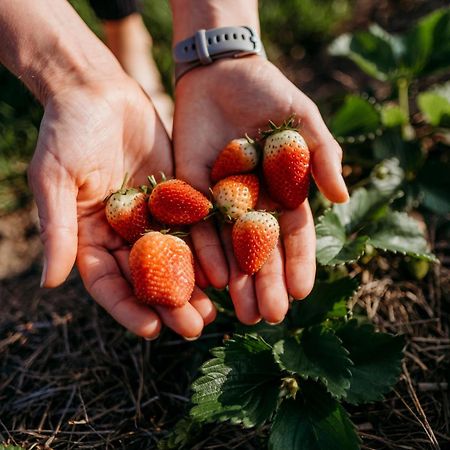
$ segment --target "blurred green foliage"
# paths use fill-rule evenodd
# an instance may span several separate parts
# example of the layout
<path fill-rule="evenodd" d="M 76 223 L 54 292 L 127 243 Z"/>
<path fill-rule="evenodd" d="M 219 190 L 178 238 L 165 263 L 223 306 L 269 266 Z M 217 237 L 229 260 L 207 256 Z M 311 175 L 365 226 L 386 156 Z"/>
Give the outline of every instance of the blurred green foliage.
<path fill-rule="evenodd" d="M 40 106 L 27 91 L 21 82 L 0 65 L 0 214 L 10 211 L 20 206 L 29 199 L 26 178 L 26 167 L 35 147 L 42 110 Z M 307 51 L 314 51 L 314 45 L 330 41 L 334 37 L 340 24 L 349 17 L 354 0 L 260 0 L 261 28 L 264 42 L 269 55 L 275 60 L 279 54 L 294 57 Z M 157 64 L 160 69 L 165 87 L 172 93 L 172 69 L 171 46 L 172 22 L 168 0 L 143 0 L 143 18 L 153 38 L 153 53 Z M 102 39 L 102 28 L 87 0 L 69 0 L 76 11 L 97 35 Z"/>

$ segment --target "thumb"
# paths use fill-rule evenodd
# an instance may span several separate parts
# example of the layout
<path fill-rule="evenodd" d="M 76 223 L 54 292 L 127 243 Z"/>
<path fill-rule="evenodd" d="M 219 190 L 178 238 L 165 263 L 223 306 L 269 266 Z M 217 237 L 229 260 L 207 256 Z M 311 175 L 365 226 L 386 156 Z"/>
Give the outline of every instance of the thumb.
<path fill-rule="evenodd" d="M 301 131 L 307 142 L 311 153 L 311 158 L 312 174 L 319 189 L 330 201 L 339 203 L 347 201 L 349 196 L 342 174 L 342 149 L 327 128 L 317 107 L 308 99 L 303 94 L 297 102 L 303 109 L 297 113 L 300 119 Z"/>
<path fill-rule="evenodd" d="M 77 210 L 76 205 L 77 189 L 73 179 L 64 168 L 55 163 L 56 167 L 44 168 L 32 163 L 28 175 L 31 188 L 34 194 L 40 220 L 41 236 L 44 247 L 44 260 L 41 281 L 41 287 L 55 287 L 63 283 L 69 274 L 75 262 L 78 242 Z"/>

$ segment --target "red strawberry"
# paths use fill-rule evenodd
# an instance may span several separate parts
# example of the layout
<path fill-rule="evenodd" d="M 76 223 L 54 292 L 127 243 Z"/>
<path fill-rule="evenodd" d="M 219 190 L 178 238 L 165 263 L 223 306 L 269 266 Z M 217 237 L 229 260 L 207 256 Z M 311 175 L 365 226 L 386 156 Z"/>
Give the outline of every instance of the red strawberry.
<path fill-rule="evenodd" d="M 147 195 L 137 189 L 131 188 L 128 189 L 123 188 L 112 194 L 107 198 L 105 210 L 107 220 L 112 228 L 122 237 L 130 243 L 133 243 L 147 231 L 151 228 L 147 204 Z"/>
<path fill-rule="evenodd" d="M 212 208 L 211 202 L 201 193 L 185 182 L 177 179 L 172 179 L 156 184 L 151 193 L 149 199 L 149 207 L 150 211 L 156 220 L 167 225 L 189 225 L 200 221 L 206 217 L 210 212 Z"/>
<path fill-rule="evenodd" d="M 252 171 L 256 167 L 259 158 L 258 151 L 254 143 L 254 141 L 249 138 L 241 138 L 230 141 L 220 152 L 213 166 L 211 173 L 211 181 L 216 182 L 230 175 L 235 175 Z"/>
<path fill-rule="evenodd" d="M 129 257 L 129 264 L 134 291 L 137 298 L 144 303 L 155 305 L 161 305 L 169 307 L 180 307 L 188 302 L 194 289 L 194 265 L 193 256 L 187 244 L 180 238 L 158 232 L 149 232 L 143 236 L 133 245 Z"/>
<path fill-rule="evenodd" d="M 279 225 L 277 220 L 272 214 L 262 211 L 251 211 L 241 216 L 235 223 L 232 232 L 232 243 L 235 257 L 241 270 L 247 274 L 251 275 L 260 270 L 271 254 L 277 244 L 279 233 Z"/>
<path fill-rule="evenodd" d="M 245 175 L 239 175 L 231 176 L 219 181 L 213 188 L 212 192 L 217 206 L 222 213 L 230 220 L 236 219 L 246 212 L 255 208 L 257 202 L 259 191 L 259 182 L 257 176 L 253 174 L 247 174 Z"/>
<path fill-rule="evenodd" d="M 310 169 L 309 164 L 310 157 L 308 148 L 303 138 L 296 130 L 292 128 L 292 120 L 290 120 L 279 127 L 277 127 L 271 122 L 271 130 L 262 134 L 266 137 L 264 149 L 263 164 L 263 173 L 269 196 L 283 207 L 287 209 L 295 209 L 305 200 L 308 194 Z"/>

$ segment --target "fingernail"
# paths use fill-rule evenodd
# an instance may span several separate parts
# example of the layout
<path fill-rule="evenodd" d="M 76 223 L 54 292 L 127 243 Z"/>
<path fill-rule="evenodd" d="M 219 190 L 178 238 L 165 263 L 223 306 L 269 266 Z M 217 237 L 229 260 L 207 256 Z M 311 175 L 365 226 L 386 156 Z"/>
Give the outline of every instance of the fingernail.
<path fill-rule="evenodd" d="M 43 268 L 40 283 L 40 284 L 41 289 L 44 285 L 46 280 L 47 270 L 47 261 L 45 256 L 44 254 L 43 261 Z"/>
<path fill-rule="evenodd" d="M 159 332 L 156 336 L 152 337 L 145 337 L 143 338 L 147 341 L 153 341 L 159 338 L 160 334 Z"/>
<path fill-rule="evenodd" d="M 273 322 L 265 321 L 268 325 L 274 326 L 279 324 L 283 322 L 284 318 L 282 319 L 281 320 L 277 322 Z"/>
<path fill-rule="evenodd" d="M 192 337 L 182 337 L 187 341 L 194 341 L 198 339 L 201 335 L 200 333 L 199 335 Z"/>

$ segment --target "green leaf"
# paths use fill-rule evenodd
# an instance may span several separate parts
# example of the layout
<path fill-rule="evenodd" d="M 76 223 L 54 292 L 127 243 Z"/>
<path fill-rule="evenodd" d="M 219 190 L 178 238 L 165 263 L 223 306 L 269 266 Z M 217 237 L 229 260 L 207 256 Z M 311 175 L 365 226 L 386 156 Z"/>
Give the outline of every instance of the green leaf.
<path fill-rule="evenodd" d="M 398 70 L 398 63 L 395 50 L 401 43 L 394 36 L 390 35 L 383 31 L 377 26 L 372 26 L 369 31 L 364 31 L 358 32 L 353 35 L 345 34 L 337 38 L 329 47 L 329 52 L 333 55 L 347 57 L 353 61 L 364 71 L 371 76 L 379 80 L 384 81 L 394 79 Z"/>
<path fill-rule="evenodd" d="M 316 229 L 316 256 L 319 263 L 325 265 L 336 265 L 355 261 L 359 259 L 364 252 L 368 237 L 362 232 L 357 235 L 353 234 L 358 231 L 367 223 L 380 218 L 386 213 L 388 204 L 392 198 L 384 196 L 382 192 L 375 189 L 368 190 L 363 188 L 359 188 L 354 191 L 349 201 L 344 204 L 335 204 L 332 209 L 327 211 L 319 219 Z"/>
<path fill-rule="evenodd" d="M 359 439 L 354 426 L 342 406 L 321 389 L 309 383 L 302 386 L 301 396 L 297 396 L 296 400 L 291 399 L 283 401 L 277 413 L 273 423 L 269 440 L 269 450 L 330 450 L 339 448 L 339 450 L 359 450 Z"/>
<path fill-rule="evenodd" d="M 333 212 L 338 216 L 340 223 L 344 226 L 347 233 L 352 233 L 358 230 L 366 222 L 374 220 L 384 216 L 386 212 L 386 206 L 390 203 L 391 199 L 389 196 L 385 196 L 382 192 L 374 189 L 369 189 L 359 188 L 353 192 L 349 201 L 342 204 L 335 204 L 333 207 Z"/>
<path fill-rule="evenodd" d="M 421 19 L 418 23 L 406 36 L 405 40 L 407 48 L 407 53 L 405 59 L 405 63 L 414 68 L 414 71 L 417 76 L 422 75 L 428 75 L 440 71 L 447 70 L 450 66 L 450 9 L 442 9 L 435 11 Z"/>
<path fill-rule="evenodd" d="M 239 323 L 236 326 L 236 334 L 251 334 L 259 336 L 266 342 L 271 345 L 275 344 L 277 342 L 285 337 L 287 329 L 284 322 L 276 325 L 271 325 L 261 320 L 259 323 L 250 326 Z"/>
<path fill-rule="evenodd" d="M 332 210 L 328 210 L 319 218 L 319 222 L 316 226 L 316 256 L 319 263 L 323 265 L 332 265 L 343 264 L 349 262 L 353 262 L 359 259 L 362 255 L 368 238 L 365 236 L 360 236 L 355 239 L 347 239 L 345 228 L 336 213 Z"/>
<path fill-rule="evenodd" d="M 358 32 L 352 35 L 342 35 L 335 40 L 329 48 L 330 54 L 347 57 L 355 62 L 365 72 L 378 80 L 394 82 L 400 78 L 410 80 L 416 77 L 444 70 L 450 68 L 450 9 L 442 9 L 432 13 L 422 19 L 406 33 L 401 35 L 393 35 L 376 25 L 371 26 L 369 30 Z"/>
<path fill-rule="evenodd" d="M 176 424 L 174 428 L 170 431 L 169 435 L 159 441 L 157 445 L 158 450 L 178 450 L 191 448 L 191 445 L 195 436 L 201 431 L 201 424 L 192 420 L 190 417 L 180 419 Z"/>
<path fill-rule="evenodd" d="M 418 141 L 406 141 L 402 138 L 401 131 L 397 129 L 391 129 L 385 131 L 382 136 L 381 136 L 374 140 L 373 147 L 374 155 L 376 159 L 381 160 L 397 158 L 402 169 L 406 171 L 415 172 L 419 169 L 423 162 L 424 157 Z"/>
<path fill-rule="evenodd" d="M 381 113 L 381 121 L 383 125 L 389 128 L 401 127 L 403 125 L 408 123 L 408 118 L 404 111 L 396 104 L 387 104 L 382 106 L 380 113 Z"/>
<path fill-rule="evenodd" d="M 368 242 L 377 249 L 399 253 L 421 259 L 432 261 L 437 261 L 436 257 L 430 252 L 425 238 L 416 221 L 405 213 L 391 211 L 384 219 L 373 225 L 372 232 L 368 233 L 370 237 Z"/>
<path fill-rule="evenodd" d="M 292 322 L 295 327 L 303 328 L 321 323 L 328 318 L 335 318 L 344 317 L 347 313 L 347 302 L 354 294 L 358 288 L 358 279 L 345 277 L 332 282 L 316 281 L 313 290 L 304 300 L 294 302 L 291 307 L 290 317 L 292 318 Z"/>
<path fill-rule="evenodd" d="M 384 394 L 388 393 L 401 375 L 401 363 L 403 356 L 404 339 L 400 336 L 395 336 L 388 334 L 375 332 L 374 327 L 370 324 L 358 325 L 357 320 L 351 320 L 337 330 L 336 333 L 342 341 L 344 346 L 350 353 L 350 357 L 354 364 L 350 369 L 352 376 L 349 390 L 347 392 L 346 401 L 353 404 L 367 403 L 382 399 Z"/>
<path fill-rule="evenodd" d="M 450 213 L 450 179 L 449 175 L 450 171 L 450 164 L 440 161 L 433 161 L 429 159 L 419 173 L 417 179 L 420 190 L 421 196 L 420 200 L 423 205 L 435 213 L 440 215 L 444 215 Z"/>
<path fill-rule="evenodd" d="M 380 125 L 380 118 L 379 114 L 373 105 L 368 101 L 358 96 L 351 95 L 346 97 L 344 104 L 335 114 L 330 121 L 330 128 L 333 134 L 338 137 L 355 136 L 353 135 L 364 134 L 376 131 Z"/>
<path fill-rule="evenodd" d="M 417 102 L 420 110 L 423 114 L 427 122 L 434 126 L 441 127 L 450 128 L 450 82 L 445 87 L 440 90 L 436 89 L 419 94 L 417 98 Z"/>
<path fill-rule="evenodd" d="M 290 372 L 295 373 L 306 379 L 318 380 L 322 382 L 330 393 L 337 398 L 343 397 L 350 385 L 350 380 L 351 374 L 350 369 L 352 363 L 348 356 L 348 352 L 342 345 L 340 339 L 336 336 L 332 330 L 323 328 L 318 326 L 304 330 L 299 340 L 294 337 L 288 338 L 275 344 L 273 350 L 275 358 L 281 368 Z"/>
<path fill-rule="evenodd" d="M 261 338 L 251 335 L 241 336 L 237 335 L 232 339 L 225 341 L 224 346 L 211 350 L 215 358 L 206 362 L 201 369 L 202 375 L 191 385 L 194 392 L 192 398 L 193 406 L 190 413 L 192 418 L 200 422 L 222 421 L 229 420 L 233 423 L 241 423 L 245 428 L 259 425 L 269 418 L 275 409 L 279 392 L 281 375 L 272 355 L 272 347 Z"/>

